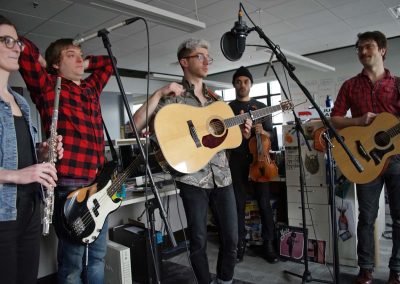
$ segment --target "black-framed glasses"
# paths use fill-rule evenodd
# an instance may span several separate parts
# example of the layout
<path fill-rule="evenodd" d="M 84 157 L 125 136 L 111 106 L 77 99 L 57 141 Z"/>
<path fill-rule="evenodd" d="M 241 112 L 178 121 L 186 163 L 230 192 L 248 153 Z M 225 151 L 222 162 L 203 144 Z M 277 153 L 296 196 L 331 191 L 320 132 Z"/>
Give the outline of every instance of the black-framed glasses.
<path fill-rule="evenodd" d="M 205 61 L 203 60 L 207 60 L 208 65 L 209 64 L 212 64 L 214 60 L 214 59 L 207 55 L 201 54 L 203 53 L 198 53 L 198 54 L 182 57 L 185 58 L 197 58 L 198 61 L 203 62 Z"/>
<path fill-rule="evenodd" d="M 21 51 L 23 50 L 24 46 L 25 46 L 23 42 L 10 36 L 0 36 L 0 42 L 4 43 L 5 46 L 10 49 L 14 48 L 15 44 L 17 44 Z"/>

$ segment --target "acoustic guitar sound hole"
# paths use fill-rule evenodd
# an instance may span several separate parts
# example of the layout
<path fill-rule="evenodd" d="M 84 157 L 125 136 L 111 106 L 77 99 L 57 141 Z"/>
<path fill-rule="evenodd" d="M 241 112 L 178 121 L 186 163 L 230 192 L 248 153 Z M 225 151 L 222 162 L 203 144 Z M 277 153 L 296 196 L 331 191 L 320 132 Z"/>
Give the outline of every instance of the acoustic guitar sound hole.
<path fill-rule="evenodd" d="M 225 127 L 222 121 L 217 119 L 212 119 L 209 124 L 209 132 L 213 135 L 218 136 L 222 135 L 225 131 Z"/>
<path fill-rule="evenodd" d="M 382 131 L 383 132 L 378 132 L 376 136 L 375 137 L 375 142 L 378 146 L 383 147 L 387 146 L 390 142 L 390 137 L 387 133 Z"/>

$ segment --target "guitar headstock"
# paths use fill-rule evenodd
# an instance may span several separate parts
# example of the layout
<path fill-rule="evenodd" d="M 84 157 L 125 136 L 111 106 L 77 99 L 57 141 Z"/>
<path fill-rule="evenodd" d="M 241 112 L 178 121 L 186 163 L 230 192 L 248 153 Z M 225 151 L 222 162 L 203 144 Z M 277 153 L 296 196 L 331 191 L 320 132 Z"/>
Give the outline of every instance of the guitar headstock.
<path fill-rule="evenodd" d="M 293 102 L 289 100 L 285 100 L 280 103 L 280 104 L 282 111 L 286 111 L 293 110 L 294 108 Z"/>

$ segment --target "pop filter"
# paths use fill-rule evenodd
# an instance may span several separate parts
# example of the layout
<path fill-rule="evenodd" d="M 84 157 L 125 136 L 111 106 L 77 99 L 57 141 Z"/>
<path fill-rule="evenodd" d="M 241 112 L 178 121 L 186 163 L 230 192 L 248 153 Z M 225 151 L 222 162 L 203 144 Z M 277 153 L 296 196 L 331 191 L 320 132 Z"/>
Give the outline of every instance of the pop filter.
<path fill-rule="evenodd" d="M 238 41 L 237 37 L 234 32 L 230 31 L 225 33 L 222 35 L 220 43 L 221 50 L 223 54 L 228 60 L 232 61 L 236 61 L 240 59 L 243 53 L 244 52 L 240 52 L 238 46 L 237 41 Z"/>

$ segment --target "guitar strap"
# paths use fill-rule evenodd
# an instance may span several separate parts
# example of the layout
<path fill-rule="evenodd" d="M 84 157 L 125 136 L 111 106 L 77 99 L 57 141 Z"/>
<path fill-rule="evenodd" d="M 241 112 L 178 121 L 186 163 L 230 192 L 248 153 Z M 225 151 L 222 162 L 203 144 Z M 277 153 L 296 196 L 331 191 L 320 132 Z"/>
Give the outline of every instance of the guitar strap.
<path fill-rule="evenodd" d="M 103 119 L 102 120 L 103 126 L 106 133 L 107 138 L 111 153 L 113 160 L 115 164 L 118 164 L 118 157 L 116 151 L 114 147 L 108 131 Z"/>
<path fill-rule="evenodd" d="M 395 83 L 399 96 L 400 94 L 400 77 L 395 76 Z"/>
<path fill-rule="evenodd" d="M 220 99 L 220 97 L 211 90 L 207 88 L 207 94 L 215 101 L 219 101 Z"/>

